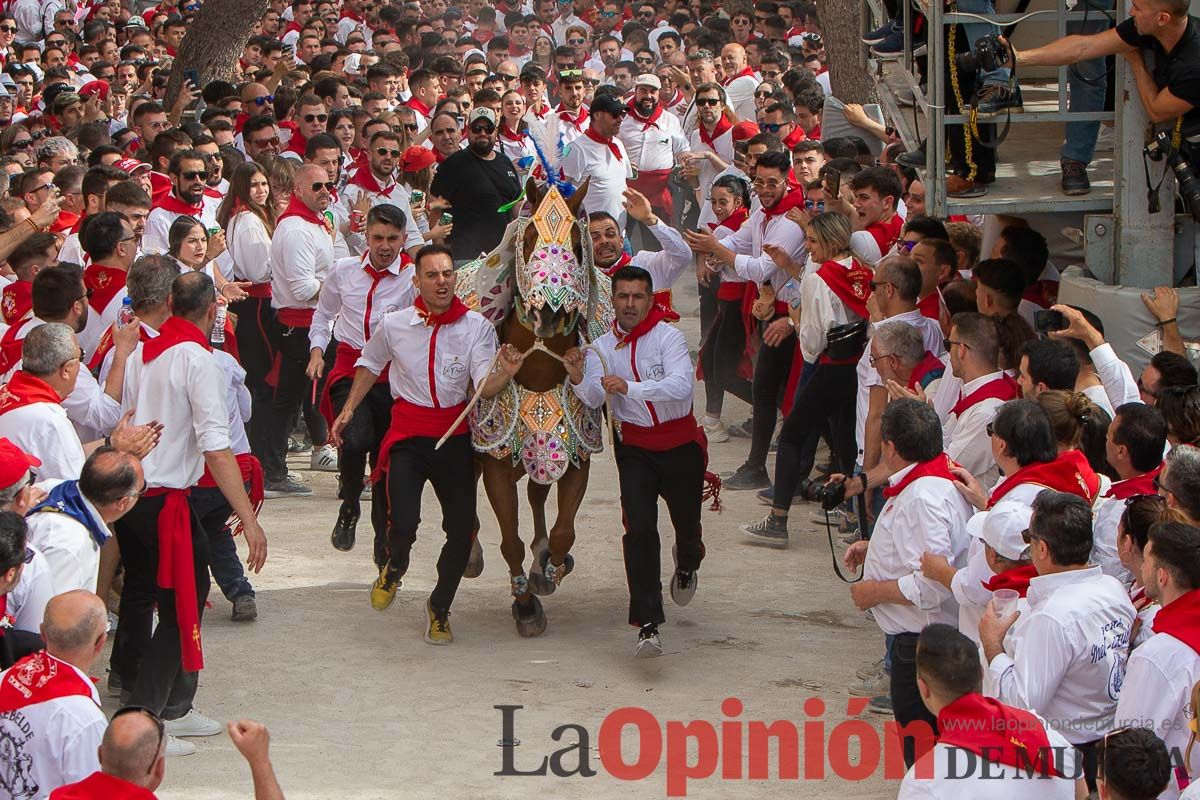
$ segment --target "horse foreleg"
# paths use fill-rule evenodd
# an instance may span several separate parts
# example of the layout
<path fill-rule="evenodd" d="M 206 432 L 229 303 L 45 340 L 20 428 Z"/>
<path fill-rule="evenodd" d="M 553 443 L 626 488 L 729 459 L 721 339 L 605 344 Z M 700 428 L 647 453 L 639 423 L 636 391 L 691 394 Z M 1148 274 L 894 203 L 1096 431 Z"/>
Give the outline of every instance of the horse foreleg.
<path fill-rule="evenodd" d="M 541 554 L 548 546 L 548 532 L 546 516 L 546 505 L 551 487 L 551 485 L 538 483 L 530 479 L 527 484 L 527 497 L 531 510 L 533 520 L 534 536 L 531 542 L 530 549 L 534 557 L 534 563 L 530 570 L 541 571 L 538 560 Z"/>
<path fill-rule="evenodd" d="M 512 576 L 522 575 L 525 549 L 519 536 L 518 521 L 518 497 L 515 483 L 511 475 L 511 468 L 508 463 L 484 455 L 481 460 L 484 488 L 497 520 L 501 535 L 501 551 Z"/>
<path fill-rule="evenodd" d="M 575 519 L 586 491 L 590 468 L 590 461 L 584 461 L 579 468 L 570 468 L 558 482 L 558 513 L 553 527 L 549 535 L 549 562 L 558 574 L 555 581 L 558 582 L 573 569 L 573 559 L 568 555 L 575 541 Z"/>

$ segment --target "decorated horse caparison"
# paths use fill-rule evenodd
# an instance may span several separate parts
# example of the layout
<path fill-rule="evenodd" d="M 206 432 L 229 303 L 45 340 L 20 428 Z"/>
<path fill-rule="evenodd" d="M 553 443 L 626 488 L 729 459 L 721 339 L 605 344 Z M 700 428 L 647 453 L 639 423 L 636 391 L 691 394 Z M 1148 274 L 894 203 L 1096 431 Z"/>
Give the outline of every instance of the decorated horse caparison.
<path fill-rule="evenodd" d="M 594 266 L 586 221 L 577 216 L 588 186 L 587 181 L 567 199 L 553 186 L 543 194 L 531 180 L 525 191 L 534 215 L 511 222 L 501 245 L 489 255 L 460 269 L 457 290 L 464 302 L 496 323 L 499 340 L 528 355 L 513 381 L 495 397 L 479 402 L 470 415 L 472 442 L 477 454 L 477 469 L 502 534 L 501 552 L 509 568 L 513 598 L 512 613 L 520 636 L 537 636 L 546 629 L 546 617 L 538 595 L 551 595 L 575 565 L 570 553 L 575 537 L 575 518 L 587 487 L 590 456 L 602 449 L 603 414 L 582 404 L 571 389 L 560 357 L 573 347 L 583 346 L 610 328 L 613 318 L 610 281 Z M 518 529 L 518 482 L 528 475 L 527 495 L 533 514 L 532 564 L 525 570 L 526 549 Z M 548 530 L 545 506 L 552 485 L 557 485 L 558 516 Z"/>

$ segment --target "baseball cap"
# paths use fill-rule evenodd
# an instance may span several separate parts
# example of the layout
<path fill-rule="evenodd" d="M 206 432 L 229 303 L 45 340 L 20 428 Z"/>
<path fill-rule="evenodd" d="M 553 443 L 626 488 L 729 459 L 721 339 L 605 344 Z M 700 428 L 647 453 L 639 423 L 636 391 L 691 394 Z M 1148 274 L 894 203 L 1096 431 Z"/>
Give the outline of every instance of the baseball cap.
<path fill-rule="evenodd" d="M 604 112 L 614 115 L 624 114 L 628 112 L 627 106 L 617 98 L 609 94 L 597 94 L 594 98 L 589 110 L 592 113 Z"/>
<path fill-rule="evenodd" d="M 633 85 L 636 87 L 639 86 L 646 86 L 657 90 L 661 90 L 662 86 L 660 79 L 656 75 L 647 73 L 638 76 L 635 80 Z"/>
<path fill-rule="evenodd" d="M 53 103 L 53 109 L 56 113 L 65 109 L 72 105 L 82 101 L 82 97 L 77 92 L 63 92 L 55 96 Z"/>
<path fill-rule="evenodd" d="M 125 28 L 134 28 L 149 29 L 143 18 L 135 15 L 130 17 L 125 24 Z"/>
<path fill-rule="evenodd" d="M 760 130 L 756 123 L 748 121 L 738 122 L 732 129 L 731 134 L 733 142 L 745 141 L 759 134 Z"/>
<path fill-rule="evenodd" d="M 1002 557 L 1011 561 L 1017 561 L 1026 556 L 1029 546 L 1023 541 L 1022 534 L 1028 527 L 1032 514 L 1032 508 L 1022 503 L 1009 501 L 999 503 L 988 511 L 976 513 L 968 522 L 967 531 L 971 536 L 981 539 Z"/>
<path fill-rule="evenodd" d="M 32 468 L 41 466 L 42 462 L 36 457 L 25 452 L 7 438 L 0 438 L 0 487 L 6 488 L 14 485 Z"/>
<path fill-rule="evenodd" d="M 145 162 L 132 158 L 125 158 L 115 162 L 114 166 L 130 175 L 134 174 L 143 168 L 148 171 L 151 169 L 151 165 Z"/>
<path fill-rule="evenodd" d="M 482 119 L 488 122 L 494 126 L 498 125 L 498 119 L 496 114 L 491 108 L 483 106 L 478 106 L 471 111 L 467 124 L 469 128 L 474 122 Z"/>
<path fill-rule="evenodd" d="M 404 151 L 401 161 L 401 167 L 404 172 L 415 172 L 433 164 L 436 162 L 436 157 L 430 149 L 418 145 L 410 147 Z"/>
<path fill-rule="evenodd" d="M 107 100 L 110 92 L 110 86 L 108 82 L 103 80 L 93 80 L 83 85 L 79 90 L 79 94 L 85 98 L 89 98 L 94 94 L 98 93 L 102 100 Z"/>

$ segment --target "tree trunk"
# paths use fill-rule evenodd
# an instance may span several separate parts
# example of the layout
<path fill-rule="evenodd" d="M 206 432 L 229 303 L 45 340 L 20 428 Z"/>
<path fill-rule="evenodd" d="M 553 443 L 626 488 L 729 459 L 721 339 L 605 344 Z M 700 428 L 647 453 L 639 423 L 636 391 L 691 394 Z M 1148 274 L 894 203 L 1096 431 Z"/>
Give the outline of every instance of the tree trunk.
<path fill-rule="evenodd" d="M 849 3 L 844 0 L 817 0 L 817 9 L 828 58 L 832 94 L 843 102 L 864 104 L 876 101 L 876 94 L 871 76 L 866 67 L 866 49 L 861 40 L 862 16 L 866 7 L 866 2 Z"/>
<path fill-rule="evenodd" d="M 268 0 L 206 0 L 181 43 L 178 54 L 173 63 L 167 89 L 165 105 L 169 110 L 173 105 L 182 85 L 185 70 L 196 70 L 200 80 L 199 89 L 212 80 L 232 80 L 236 61 L 240 56 L 251 27 L 267 8 Z"/>

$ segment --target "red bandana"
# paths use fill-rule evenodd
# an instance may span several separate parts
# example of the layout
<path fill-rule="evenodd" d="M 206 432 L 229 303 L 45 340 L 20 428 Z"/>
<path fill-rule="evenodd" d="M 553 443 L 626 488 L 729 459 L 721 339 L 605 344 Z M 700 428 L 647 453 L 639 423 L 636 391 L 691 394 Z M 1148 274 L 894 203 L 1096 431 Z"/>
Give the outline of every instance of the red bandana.
<path fill-rule="evenodd" d="M 440 313 L 429 312 L 423 298 L 418 296 L 414 303 L 418 315 L 424 322 L 426 326 L 438 327 L 452 324 L 466 315 L 469 309 L 457 296 L 454 297 L 449 308 L 445 311 Z"/>
<path fill-rule="evenodd" d="M 722 86 L 727 86 L 739 78 L 747 76 L 755 77 L 755 71 L 747 65 L 742 71 L 722 81 Z"/>
<path fill-rule="evenodd" d="M 604 138 L 591 126 L 584 132 L 585 136 L 600 144 L 607 146 L 615 158 L 619 161 L 623 161 L 623 157 L 619 148 L 612 138 Z"/>
<path fill-rule="evenodd" d="M 715 150 L 714 141 L 733 128 L 733 124 L 724 113 L 718 118 L 711 134 L 707 132 L 702 124 L 698 126 L 699 136 L 703 144 L 707 145 L 711 149 Z"/>
<path fill-rule="evenodd" d="M 792 189 L 785 194 L 775 205 L 769 208 L 764 206 L 762 210 L 765 217 L 764 223 L 774 217 L 784 215 L 788 211 L 794 208 L 802 207 L 804 203 L 804 196 L 802 191 L 798 189 Z"/>
<path fill-rule="evenodd" d="M 1043 723 L 1031 712 L 1002 704 L 997 700 L 973 693 L 962 696 L 942 709 L 937 716 L 940 743 L 948 746 L 959 747 L 985 757 L 988 762 L 1017 767 L 1033 765 L 1039 775 L 1061 777 L 1053 762 L 1053 754 Z"/>
<path fill-rule="evenodd" d="M 939 294 L 936 290 L 918 301 L 918 309 L 923 316 L 929 319 L 936 321 L 940 320 L 940 315 L 941 303 Z"/>
<path fill-rule="evenodd" d="M 907 388 L 913 391 L 918 384 L 924 386 L 924 380 L 926 376 L 933 375 L 932 380 L 944 376 L 945 364 L 930 352 L 926 351 L 924 357 L 914 368 L 907 382 Z"/>
<path fill-rule="evenodd" d="M 662 105 L 657 105 L 652 113 L 649 117 L 644 117 L 637 112 L 636 107 L 630 105 L 629 117 L 642 124 L 642 133 L 652 127 L 656 127 L 657 120 L 661 117 L 663 110 Z"/>
<path fill-rule="evenodd" d="M 118 268 L 93 263 L 85 268 L 83 277 L 85 286 L 91 293 L 87 303 L 95 313 L 103 313 L 113 299 L 126 284 L 127 272 Z"/>
<path fill-rule="evenodd" d="M 732 213 L 723 221 L 716 223 L 708 223 L 711 229 L 715 231 L 718 228 L 725 228 L 732 232 L 737 232 L 749 217 L 749 209 L 745 207 L 740 207 Z"/>
<path fill-rule="evenodd" d="M 143 362 L 149 364 L 171 347 L 188 342 L 192 342 L 200 345 L 209 351 L 213 350 L 207 338 L 196 325 L 180 318 L 172 316 L 167 319 L 159 329 L 159 335 L 148 341 L 143 345 Z"/>
<path fill-rule="evenodd" d="M 560 120 L 573 126 L 576 131 L 582 132 L 583 123 L 588 119 L 588 108 L 581 106 L 575 115 L 568 111 L 564 110 L 560 106 L 557 110 L 557 114 Z"/>
<path fill-rule="evenodd" d="M 988 581 L 982 583 L 983 587 L 989 591 L 994 592 L 999 589 L 1015 589 L 1021 598 L 1026 597 L 1030 581 L 1039 574 L 1033 564 L 1010 569 L 995 575 Z"/>
<path fill-rule="evenodd" d="M 427 118 L 429 115 L 432 109 L 414 96 L 408 100 L 404 102 L 405 106 L 410 108 L 417 112 L 422 116 Z"/>
<path fill-rule="evenodd" d="M 319 226 L 327 232 L 330 232 L 327 220 L 323 214 L 319 214 L 307 206 L 294 192 L 284 213 L 277 219 L 277 225 L 287 218 L 292 217 L 298 217 L 308 222 Z"/>
<path fill-rule="evenodd" d="M 1094 500 L 1099 490 L 1099 479 L 1086 460 L 1082 453 L 1076 450 L 1061 452 L 1053 462 L 1039 462 L 1023 467 L 1006 479 L 994 489 L 988 502 L 987 509 L 991 508 L 1009 492 L 1018 486 L 1024 484 L 1033 484 L 1058 491 L 1078 495 L 1090 503 Z"/>
<path fill-rule="evenodd" d="M 119 778 L 97 771 L 79 782 L 66 785 L 54 790 L 53 795 L 56 800 L 94 800 L 99 797 L 108 800 L 155 800 L 156 796 L 153 792 Z"/>
<path fill-rule="evenodd" d="M 1153 483 L 1155 479 L 1161 472 L 1165 463 L 1160 463 L 1157 467 L 1150 471 L 1131 478 L 1113 483 L 1105 496 L 1120 500 L 1124 500 L 1137 495 L 1149 495 L 1158 493 Z"/>
<path fill-rule="evenodd" d="M 500 137 L 507 140 L 524 144 L 527 135 L 526 133 L 514 131 L 508 124 L 507 120 L 503 120 L 500 125 L 499 132 Z"/>
<path fill-rule="evenodd" d="M 199 219 L 203 211 L 202 204 L 190 205 L 186 203 L 172 192 L 160 199 L 156 205 L 157 208 L 161 208 L 169 212 L 184 215 L 191 216 Z"/>
<path fill-rule="evenodd" d="M 886 254 L 900 237 L 904 220 L 896 213 L 886 222 L 876 222 L 865 229 L 874 238 L 881 254 Z"/>
<path fill-rule="evenodd" d="M 788 136 L 783 139 L 783 143 L 789 153 L 799 143 L 804 141 L 808 138 L 803 130 L 797 123 L 793 130 Z"/>
<path fill-rule="evenodd" d="M 613 332 L 617 341 L 616 349 L 620 349 L 634 343 L 651 330 L 660 322 L 674 322 L 679 320 L 679 315 L 673 311 L 656 304 L 651 306 L 650 310 L 646 318 L 636 325 L 634 329 L 627 333 L 621 330 L 618 324 L 614 321 Z"/>
<path fill-rule="evenodd" d="M 630 255 L 626 252 L 622 251 L 620 256 L 613 264 L 606 268 L 601 268 L 604 273 L 610 277 L 619 269 L 630 264 L 632 259 Z"/>
<path fill-rule="evenodd" d="M 0 415 L 36 403 L 45 403 L 60 404 L 62 400 L 57 391 L 44 381 L 19 369 L 4 386 L 0 386 Z"/>
<path fill-rule="evenodd" d="M 849 269 L 836 261 L 825 261 L 816 273 L 848 308 L 858 316 L 864 318 L 868 316 L 866 303 L 871 294 L 870 284 L 873 277 L 872 271 L 854 258 Z"/>
<path fill-rule="evenodd" d="M 363 189 L 365 192 L 390 198 L 392 192 L 397 185 L 393 182 L 385 189 L 381 186 L 371 170 L 367 167 L 356 171 L 354 176 L 350 183 Z"/>
<path fill-rule="evenodd" d="M 899 482 L 894 485 L 884 488 L 882 493 L 885 498 L 890 498 L 898 495 L 909 485 L 920 478 L 929 477 L 935 477 L 953 481 L 957 480 L 949 468 L 955 463 L 944 453 L 928 461 L 916 464 Z"/>
<path fill-rule="evenodd" d="M 0 297 L 0 312 L 5 323 L 11 326 L 23 320 L 32 310 L 32 282 L 18 279 L 4 287 Z"/>
<path fill-rule="evenodd" d="M 49 654 L 44 649 L 22 658 L 8 670 L 0 687 L 0 713 L 7 713 L 29 706 L 64 697 L 81 696 L 96 700 L 95 690 L 91 683 L 83 678 L 71 665 Z"/>
<path fill-rule="evenodd" d="M 98 373 L 108 352 L 114 348 L 115 344 L 113 337 L 113 333 L 117 326 L 115 322 L 103 334 L 87 366 L 90 372 Z M 139 341 L 145 343 L 152 338 L 147 332 L 145 327 L 139 326 Z"/>
<path fill-rule="evenodd" d="M 1154 618 L 1153 627 L 1156 633 L 1168 634 L 1179 640 L 1200 654 L 1200 590 L 1192 590 L 1162 607 Z"/>
<path fill-rule="evenodd" d="M 992 380 L 965 396 L 961 397 L 957 404 L 952 408 L 951 413 L 959 417 L 973 406 L 987 399 L 998 399 L 1005 402 L 1021 397 L 1020 387 L 1016 380 L 1002 372 L 1001 376 Z"/>

